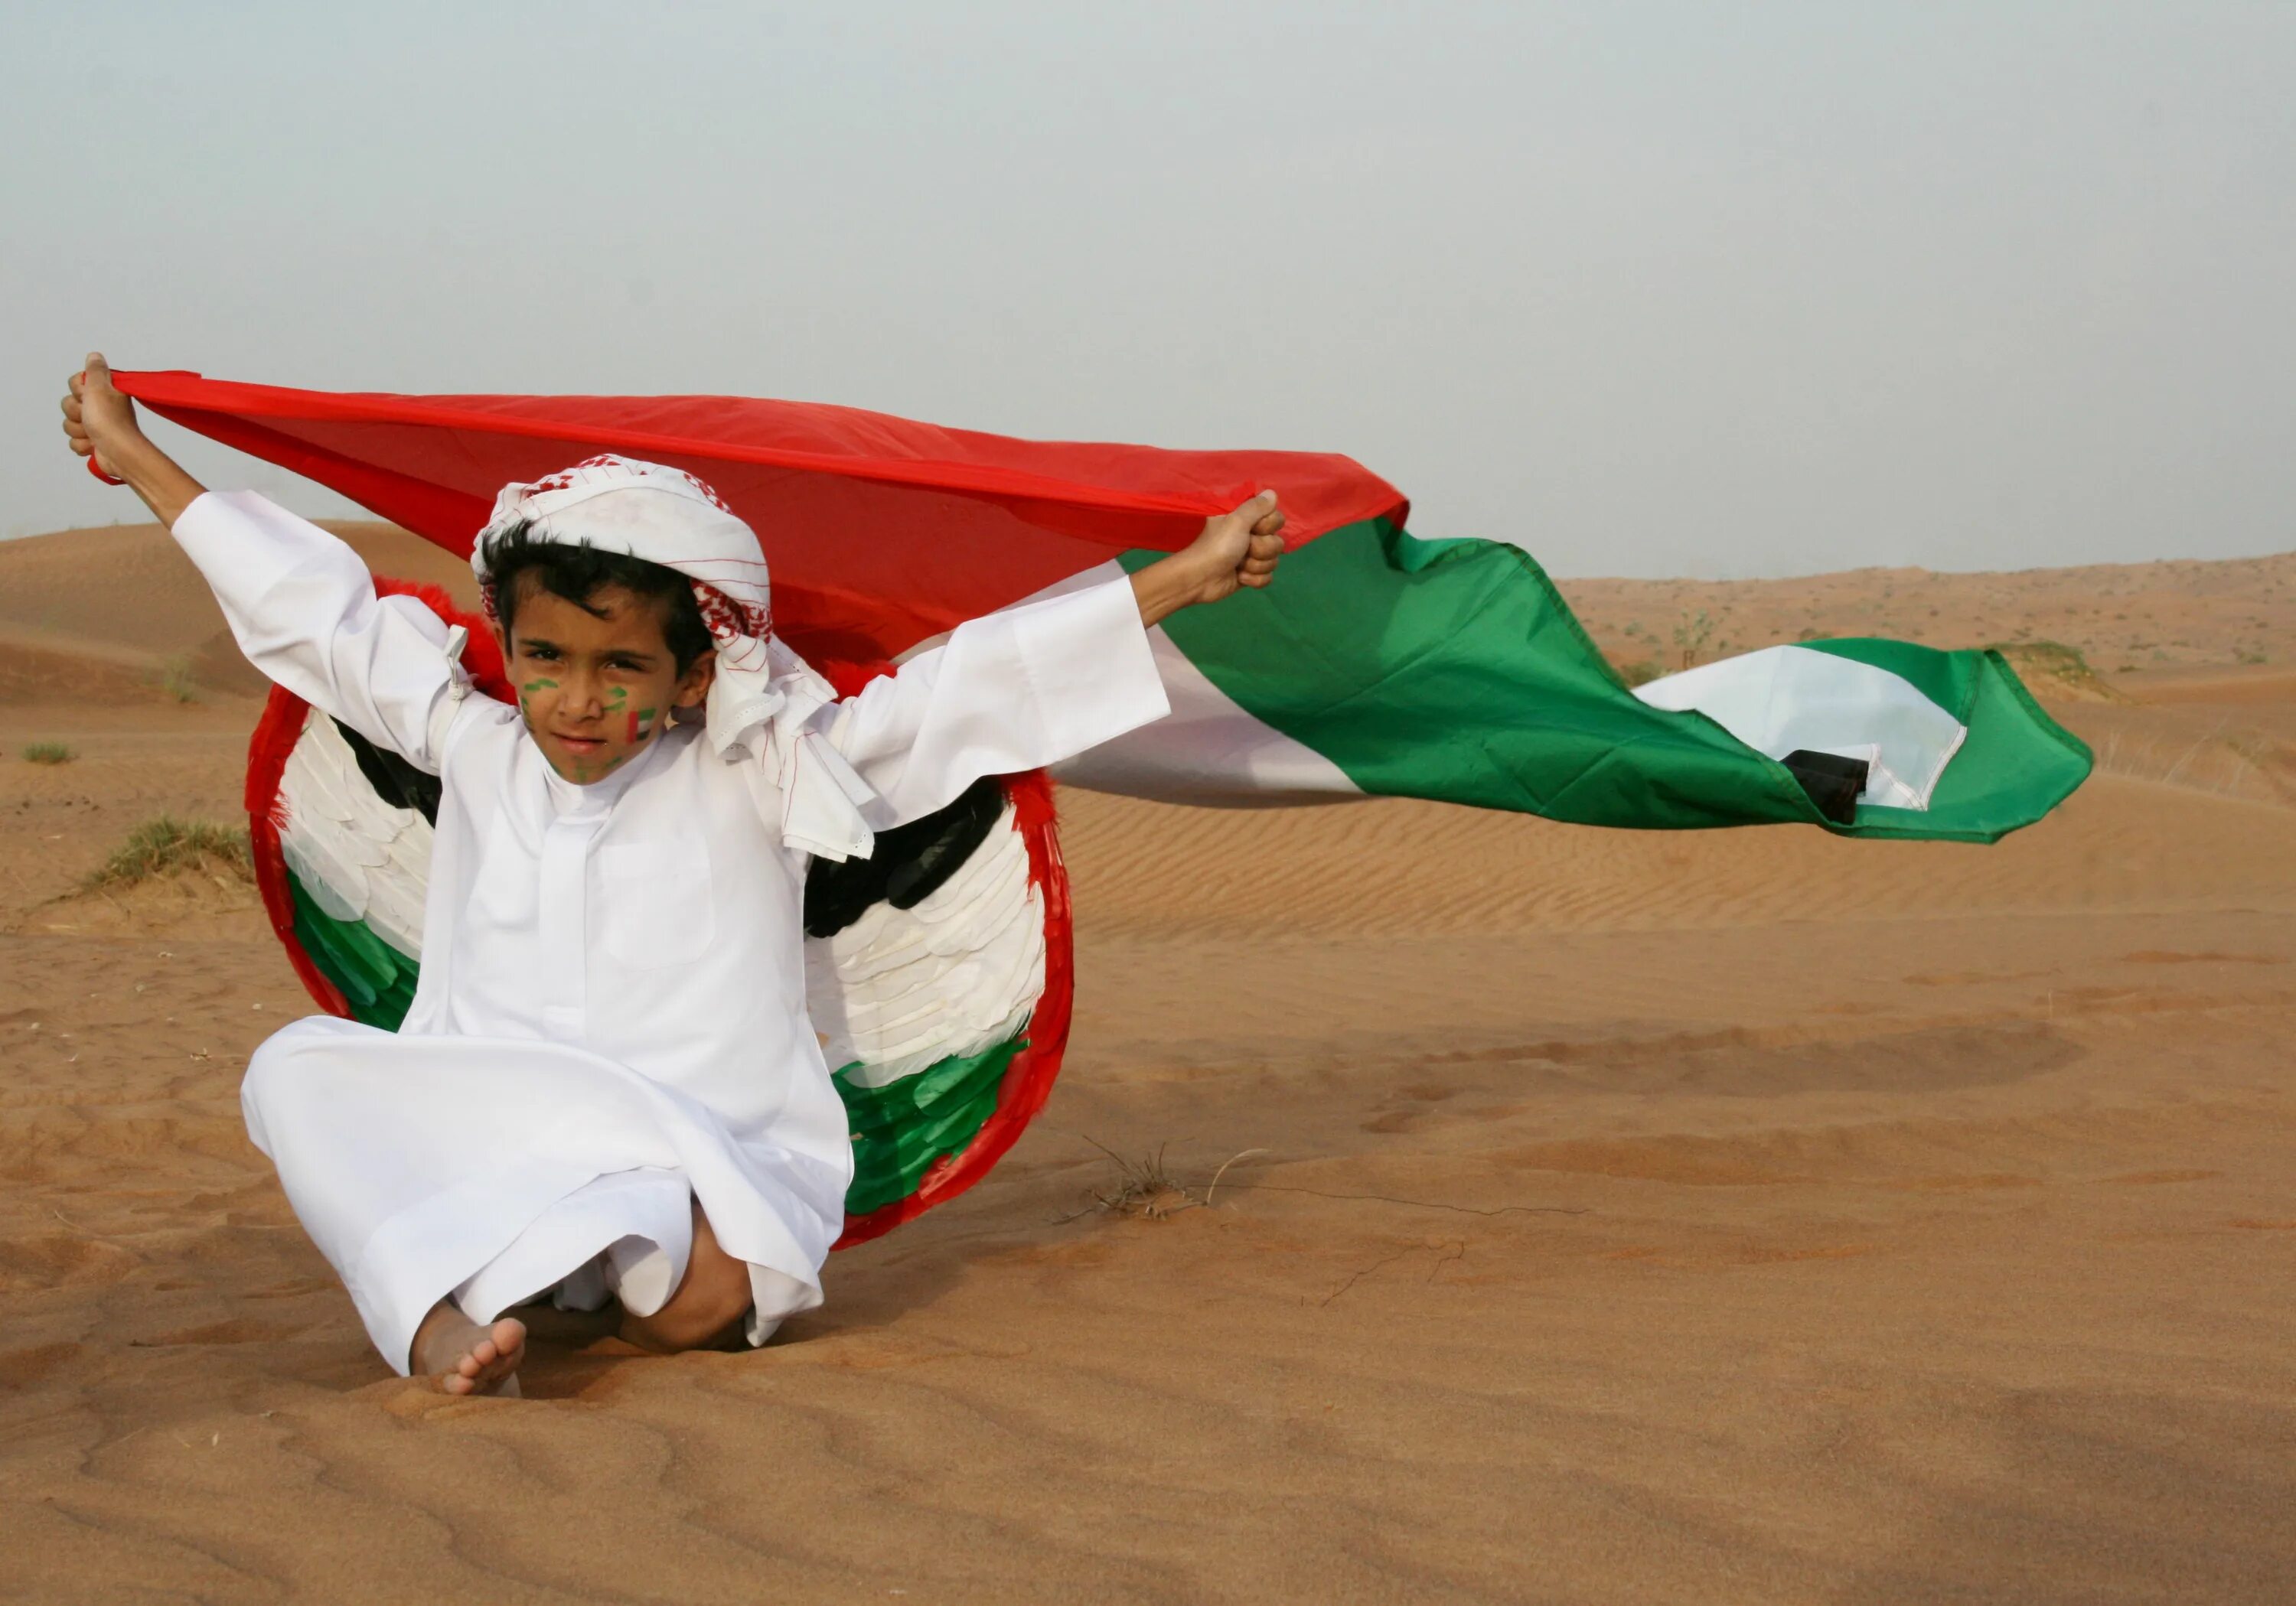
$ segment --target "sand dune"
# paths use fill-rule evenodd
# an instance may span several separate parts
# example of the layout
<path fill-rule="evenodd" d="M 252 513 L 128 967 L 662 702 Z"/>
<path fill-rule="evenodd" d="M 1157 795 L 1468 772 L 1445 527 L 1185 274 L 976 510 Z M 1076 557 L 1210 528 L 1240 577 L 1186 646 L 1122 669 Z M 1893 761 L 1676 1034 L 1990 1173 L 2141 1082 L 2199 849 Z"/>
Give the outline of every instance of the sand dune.
<path fill-rule="evenodd" d="M 138 680 L 156 690 L 172 668 L 194 688 L 260 696 L 266 684 L 238 653 L 195 569 L 156 526 L 141 524 L 74 530 L 0 544 L 0 700 L 21 703 L 47 695 L 70 701 L 78 688 L 60 678 L 52 660 L 62 655 L 139 672 Z M 371 522 L 326 520 L 378 573 L 447 586 L 465 606 L 476 606 L 476 590 L 467 564 L 392 526 Z M 42 670 L 29 661 L 35 658 L 51 660 Z"/>
<path fill-rule="evenodd" d="M 1588 579 L 1564 581 L 1561 586 L 1604 651 L 1621 663 L 1649 658 L 1663 668 L 1679 668 L 1677 630 L 1714 653 L 1817 635 L 1886 635 L 1941 647 L 2049 641 L 2073 647 L 2100 673 L 2146 676 L 2198 666 L 2296 661 L 2296 553 L 2258 559 L 2202 562 L 2185 561 L 1988 573 L 1940 574 L 1917 569 L 1870 569 L 1809 578 L 1726 582 Z"/>
<path fill-rule="evenodd" d="M 966 1199 L 832 1264 L 831 1301 L 763 1353 L 652 1359 L 542 1348 L 523 1402 L 454 1401 L 384 1373 L 239 1124 L 236 1080 L 250 1046 L 307 1006 L 243 890 L 192 881 L 91 897 L 72 889 L 132 824 L 158 812 L 230 818 L 255 706 L 221 665 L 179 703 L 152 675 L 220 627 L 148 531 L 101 531 L 1 547 L 0 651 L 0 1428 L 8 1590 L 33 1600 L 1677 1601 L 2284 1601 L 2296 1571 L 2296 1379 L 2284 1315 L 2295 1290 L 2296 800 L 2284 758 L 2296 734 L 2296 642 L 2272 635 L 2296 561 L 1920 580 L 1970 640 L 2074 639 L 2085 588 L 2179 617 L 2182 660 L 2124 674 L 2092 651 L 2117 698 L 2061 704 L 2106 770 L 2051 820 L 1995 848 L 1845 843 L 1801 829 L 1641 836 L 1402 802 L 1259 814 L 1180 810 L 1064 793 L 1082 970 L 1074 1045 L 1054 1102 L 1004 1167 Z M 1884 621 L 1916 583 L 1872 571 L 1763 586 L 1784 640 L 1814 605 Z M 1096 1209 L 1116 1170 L 1096 1145 L 1164 1162 L 1198 1200 L 1153 1219 Z M 1742 589 L 1648 586 L 1653 595 L 1752 613 Z M 23 762 L 33 740 L 69 740 L 70 763 Z M 101 583 L 73 572 L 70 544 L 102 548 Z M 1571 587 L 1602 620 L 1615 581 Z M 424 554 L 372 533 L 386 567 Z"/>

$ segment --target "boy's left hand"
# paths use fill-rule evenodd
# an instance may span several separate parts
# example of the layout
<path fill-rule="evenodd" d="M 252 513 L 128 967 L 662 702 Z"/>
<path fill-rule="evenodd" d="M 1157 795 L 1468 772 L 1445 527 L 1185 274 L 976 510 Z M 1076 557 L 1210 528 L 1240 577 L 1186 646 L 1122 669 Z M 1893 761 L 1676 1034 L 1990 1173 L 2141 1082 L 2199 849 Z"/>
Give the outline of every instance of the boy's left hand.
<path fill-rule="evenodd" d="M 1285 546 L 1280 534 L 1286 521 L 1274 490 L 1265 490 L 1226 514 L 1209 519 L 1201 534 L 1182 557 L 1201 557 L 1205 573 L 1203 602 L 1221 600 L 1241 587 L 1262 588 L 1270 583 Z"/>
<path fill-rule="evenodd" d="M 1221 601 L 1243 587 L 1260 588 L 1270 583 L 1285 546 L 1281 535 L 1285 520 L 1274 490 L 1264 491 L 1229 512 L 1208 519 L 1201 533 L 1189 547 L 1138 572 L 1132 578 L 1144 622 L 1152 626 L 1184 606 Z"/>

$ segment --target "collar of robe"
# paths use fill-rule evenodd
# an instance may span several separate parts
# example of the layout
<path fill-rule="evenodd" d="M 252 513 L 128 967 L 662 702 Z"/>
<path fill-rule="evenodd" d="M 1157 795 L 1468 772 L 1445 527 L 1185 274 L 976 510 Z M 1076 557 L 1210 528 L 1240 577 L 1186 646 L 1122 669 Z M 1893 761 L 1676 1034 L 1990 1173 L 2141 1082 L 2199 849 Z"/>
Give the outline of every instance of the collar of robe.
<path fill-rule="evenodd" d="M 706 702 L 704 739 L 720 759 L 742 765 L 761 817 L 790 849 L 836 861 L 871 856 L 874 835 L 864 811 L 879 802 L 878 794 L 850 766 L 815 723 L 816 714 L 837 701 L 833 687 L 774 634 L 762 639 L 736 635 L 718 640 L 716 675 Z"/>
<path fill-rule="evenodd" d="M 596 819 L 611 809 L 625 791 L 655 764 L 668 732 L 649 742 L 633 761 L 592 783 L 578 783 L 566 779 L 546 762 L 541 766 L 554 814 L 561 819 Z"/>

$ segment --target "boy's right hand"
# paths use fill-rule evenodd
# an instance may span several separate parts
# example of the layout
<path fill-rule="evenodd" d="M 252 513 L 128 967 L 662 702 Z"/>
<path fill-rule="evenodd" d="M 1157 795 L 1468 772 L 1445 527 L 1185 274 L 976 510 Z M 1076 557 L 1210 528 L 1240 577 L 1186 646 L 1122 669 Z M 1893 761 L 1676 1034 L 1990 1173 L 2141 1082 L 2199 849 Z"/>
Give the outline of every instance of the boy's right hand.
<path fill-rule="evenodd" d="M 101 353 L 89 353 L 85 370 L 70 378 L 68 396 L 62 400 L 63 428 L 72 452 L 93 461 L 107 476 L 131 488 L 164 525 L 169 527 L 205 489 L 142 433 L 133 401 L 113 385 L 109 366 Z"/>
<path fill-rule="evenodd" d="M 109 367 L 101 353 L 89 353 L 84 371 L 70 379 L 68 395 L 62 401 L 63 426 L 71 451 L 83 457 L 94 456 L 100 470 L 117 474 L 116 463 L 143 438 L 132 400 L 113 386 Z"/>

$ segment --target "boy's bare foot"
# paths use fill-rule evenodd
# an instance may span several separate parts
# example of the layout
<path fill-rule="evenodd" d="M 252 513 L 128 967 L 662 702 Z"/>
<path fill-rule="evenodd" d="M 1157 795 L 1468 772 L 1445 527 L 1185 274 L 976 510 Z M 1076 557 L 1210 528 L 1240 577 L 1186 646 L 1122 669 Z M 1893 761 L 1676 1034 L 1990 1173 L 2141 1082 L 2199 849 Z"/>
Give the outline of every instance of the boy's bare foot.
<path fill-rule="evenodd" d="M 411 1350 L 411 1372 L 437 1377 L 446 1393 L 459 1395 L 487 1393 L 515 1397 L 519 1393 L 516 1372 L 525 1355 L 526 1328 L 521 1321 L 505 1316 L 487 1326 L 472 1321 L 449 1301 L 441 1300 L 418 1328 Z"/>

